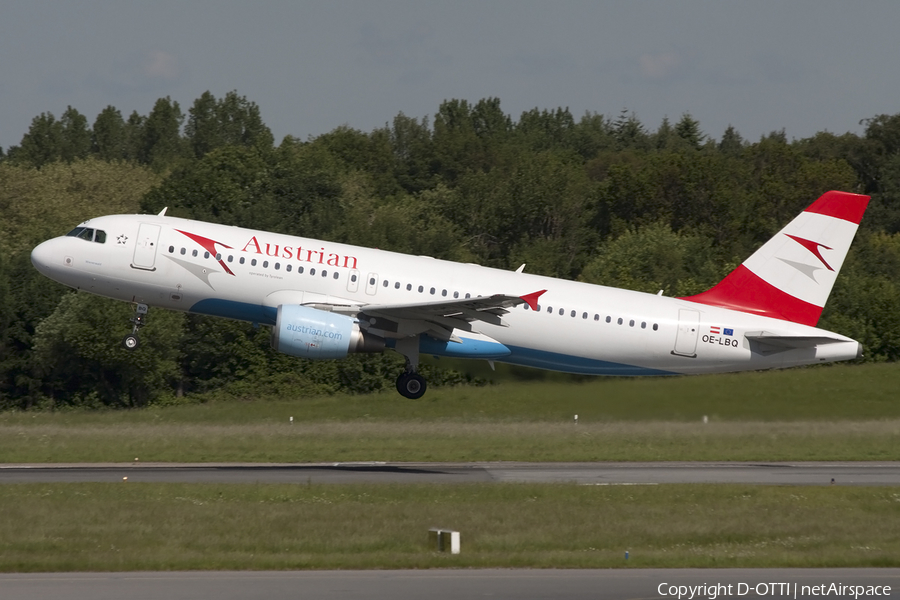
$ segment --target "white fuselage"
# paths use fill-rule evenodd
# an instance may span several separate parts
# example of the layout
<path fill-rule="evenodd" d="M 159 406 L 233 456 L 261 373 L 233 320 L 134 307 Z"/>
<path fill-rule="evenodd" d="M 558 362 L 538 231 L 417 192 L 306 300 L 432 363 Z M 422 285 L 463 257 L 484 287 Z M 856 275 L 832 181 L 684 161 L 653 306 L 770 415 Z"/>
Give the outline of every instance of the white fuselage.
<path fill-rule="evenodd" d="M 538 312 L 523 305 L 510 309 L 501 326 L 475 321 L 471 329 L 506 346 L 511 352 L 497 361 L 575 373 L 617 375 L 687 374 L 762 369 L 852 359 L 860 354 L 860 345 L 852 339 L 812 327 L 680 299 L 479 266 L 164 216 L 118 215 L 92 219 L 81 226 L 106 232 L 103 243 L 72 237 L 57 237 L 38 246 L 32 254 L 33 263 L 47 276 L 68 286 L 118 300 L 273 325 L 278 305 L 405 305 L 498 294 L 522 296 L 543 289 Z M 797 348 L 761 348 L 745 336 L 764 332 L 772 335 L 831 339 L 829 343 Z"/>

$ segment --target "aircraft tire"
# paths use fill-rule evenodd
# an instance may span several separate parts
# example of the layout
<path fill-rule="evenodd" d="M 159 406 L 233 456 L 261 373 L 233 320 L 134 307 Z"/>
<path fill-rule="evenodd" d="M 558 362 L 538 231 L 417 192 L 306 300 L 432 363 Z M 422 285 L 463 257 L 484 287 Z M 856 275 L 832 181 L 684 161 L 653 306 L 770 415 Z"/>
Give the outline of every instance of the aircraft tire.
<path fill-rule="evenodd" d="M 135 350 L 140 344 L 139 338 L 135 334 L 130 334 L 125 336 L 122 342 L 123 347 L 129 350 Z"/>
<path fill-rule="evenodd" d="M 400 374 L 397 379 L 397 390 L 403 396 L 409 399 L 418 399 L 422 397 L 426 391 L 427 385 L 426 380 L 420 375 L 416 373 L 407 373 L 405 372 Z"/>

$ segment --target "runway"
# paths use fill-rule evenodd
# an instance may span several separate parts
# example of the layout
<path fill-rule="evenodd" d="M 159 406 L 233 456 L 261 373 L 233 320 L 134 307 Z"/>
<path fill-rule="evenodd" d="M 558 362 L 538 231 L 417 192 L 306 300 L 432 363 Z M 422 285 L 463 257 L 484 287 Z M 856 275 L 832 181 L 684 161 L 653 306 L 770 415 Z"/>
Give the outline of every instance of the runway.
<path fill-rule="evenodd" d="M 122 598 L 133 600 L 216 598 L 220 600 L 278 599 L 407 600 L 453 600 L 482 597 L 523 600 L 574 599 L 614 600 L 640 598 L 675 599 L 683 589 L 682 600 L 687 600 L 692 586 L 695 591 L 694 599 L 767 597 L 788 599 L 832 597 L 853 599 L 854 593 L 824 593 L 829 585 L 864 586 L 859 598 L 878 600 L 891 597 L 900 585 L 900 569 L 639 569 L 593 570 L 484 569 L 480 570 L 285 571 L 279 572 L 172 572 L 102 573 L 0 574 L 0 597 L 4 600 L 30 600 L 37 597 L 46 600 L 110 600 Z M 827 586 L 814 593 L 813 586 Z"/>
<path fill-rule="evenodd" d="M 432 484 L 521 482 L 534 483 L 572 483 L 584 485 L 647 485 L 689 483 L 784 485 L 832 485 L 887 486 L 900 485 L 900 462 L 850 462 L 732 463 L 728 462 L 578 463 L 332 463 L 307 464 L 210 463 L 188 464 L 135 463 L 71 464 L 0 464 L 0 484 L 29 483 L 122 482 L 185 483 L 256 483 L 345 484 L 355 483 Z"/>

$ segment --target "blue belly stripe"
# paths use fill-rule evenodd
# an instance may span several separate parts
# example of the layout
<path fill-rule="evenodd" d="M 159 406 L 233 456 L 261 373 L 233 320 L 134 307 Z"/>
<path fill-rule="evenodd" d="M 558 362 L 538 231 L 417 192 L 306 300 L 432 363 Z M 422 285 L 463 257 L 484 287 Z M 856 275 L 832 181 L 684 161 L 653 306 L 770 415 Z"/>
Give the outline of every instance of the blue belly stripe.
<path fill-rule="evenodd" d="M 462 344 L 436 341 L 428 336 L 422 336 L 420 343 L 420 353 L 451 357 L 488 359 L 506 363 L 574 374 L 620 376 L 646 376 L 677 375 L 677 373 L 644 367 L 586 358 L 516 346 L 506 346 L 502 344 L 465 338 Z M 195 303 L 189 312 L 252 322 L 267 325 L 276 325 L 277 308 L 220 299 L 206 299 Z M 388 339 L 388 347 L 393 346 Z"/>
<path fill-rule="evenodd" d="M 268 325 L 276 325 L 277 308 L 253 304 L 220 299 L 205 299 L 196 303 L 190 308 L 190 312 Z"/>
<path fill-rule="evenodd" d="M 678 373 L 638 366 L 586 358 L 516 346 L 510 346 L 511 355 L 497 360 L 505 363 L 576 374 L 618 376 L 652 376 L 677 375 Z"/>

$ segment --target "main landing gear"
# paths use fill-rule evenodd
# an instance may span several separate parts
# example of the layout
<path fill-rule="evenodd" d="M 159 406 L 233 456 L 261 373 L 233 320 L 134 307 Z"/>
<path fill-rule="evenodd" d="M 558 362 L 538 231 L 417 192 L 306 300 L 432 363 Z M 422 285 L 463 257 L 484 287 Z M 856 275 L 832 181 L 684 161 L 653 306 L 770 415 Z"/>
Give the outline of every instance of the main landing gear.
<path fill-rule="evenodd" d="M 422 397 L 426 391 L 427 385 L 426 381 L 422 376 L 415 372 L 404 371 L 398 377 L 396 383 L 397 391 L 403 396 L 410 399 L 417 399 Z"/>
<path fill-rule="evenodd" d="M 406 368 L 398 377 L 396 383 L 396 389 L 403 396 L 410 399 L 418 399 L 423 396 L 427 388 L 426 379 L 417 373 L 417 369 L 419 356 L 419 336 L 415 336 L 398 340 L 395 347 L 396 351 L 404 356 L 406 360 Z"/>
<path fill-rule="evenodd" d="M 137 334 L 140 328 L 145 325 L 148 311 L 148 306 L 140 303 L 136 305 L 135 315 L 129 320 L 133 325 L 132 333 L 125 336 L 121 344 L 128 350 L 135 350 L 141 344 Z"/>

